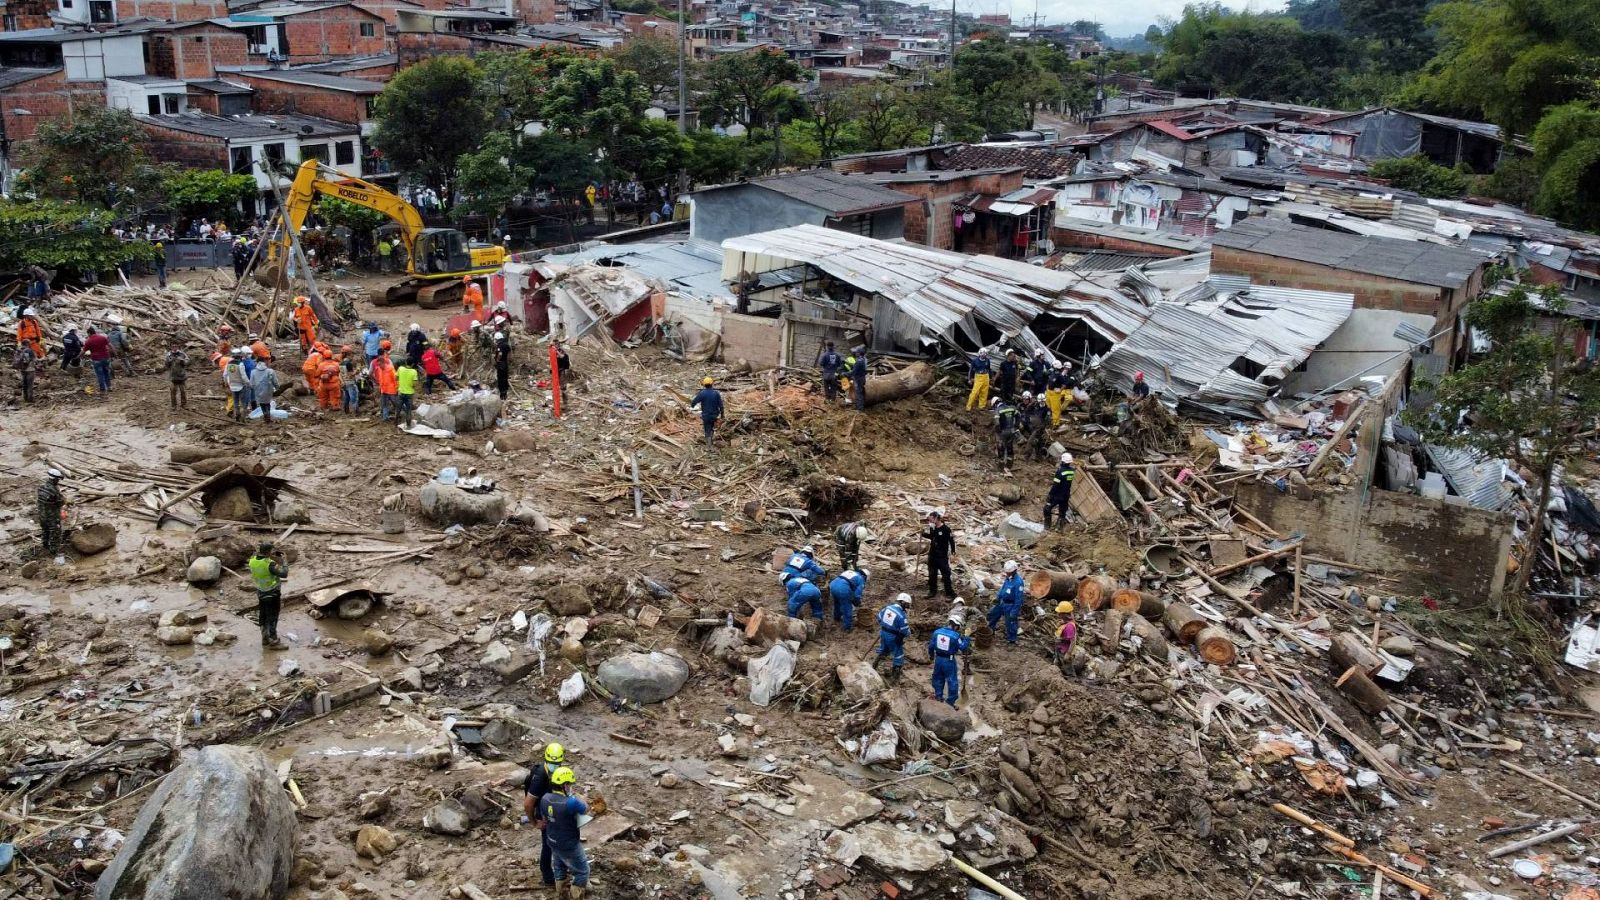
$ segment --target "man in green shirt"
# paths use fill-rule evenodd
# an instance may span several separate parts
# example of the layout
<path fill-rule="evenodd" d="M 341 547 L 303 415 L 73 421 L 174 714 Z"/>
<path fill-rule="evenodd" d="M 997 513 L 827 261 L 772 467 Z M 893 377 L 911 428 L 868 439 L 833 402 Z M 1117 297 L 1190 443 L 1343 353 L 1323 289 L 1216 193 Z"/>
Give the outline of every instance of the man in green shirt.
<path fill-rule="evenodd" d="M 402 427 L 411 428 L 413 424 L 414 397 L 420 374 L 418 369 L 414 367 L 409 359 L 397 368 L 396 373 L 399 407 L 400 411 L 399 415 L 403 423 Z"/>
<path fill-rule="evenodd" d="M 277 625 L 281 601 L 281 583 L 288 573 L 288 567 L 281 555 L 274 555 L 274 545 L 270 542 L 261 542 L 257 552 L 248 560 L 248 566 L 257 591 L 258 603 L 258 617 L 264 649 L 283 650 L 288 646 L 278 638 Z"/>

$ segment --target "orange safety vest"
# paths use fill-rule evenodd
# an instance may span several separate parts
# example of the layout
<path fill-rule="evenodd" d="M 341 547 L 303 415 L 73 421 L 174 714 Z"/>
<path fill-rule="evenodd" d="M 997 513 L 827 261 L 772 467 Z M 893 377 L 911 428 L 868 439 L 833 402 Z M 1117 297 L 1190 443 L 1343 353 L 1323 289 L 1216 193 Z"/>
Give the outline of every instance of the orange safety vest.
<path fill-rule="evenodd" d="M 341 387 L 341 367 L 338 361 L 330 358 L 321 362 L 319 369 L 319 376 L 322 384 L 331 388 Z"/>
<path fill-rule="evenodd" d="M 393 365 L 386 357 L 379 357 L 372 363 L 372 371 L 379 387 L 380 393 L 387 394 L 396 394 L 398 390 L 397 374 Z"/>
<path fill-rule="evenodd" d="M 38 322 L 31 318 L 24 318 L 19 321 L 17 336 L 18 343 L 31 343 L 36 344 L 42 341 L 42 331 Z"/>
<path fill-rule="evenodd" d="M 301 331 L 309 331 L 318 324 L 316 313 L 309 303 L 298 306 L 294 309 L 293 316 Z"/>
<path fill-rule="evenodd" d="M 475 282 L 468 284 L 465 293 L 465 302 L 477 309 L 481 309 L 484 304 L 484 296 L 481 287 Z"/>
<path fill-rule="evenodd" d="M 262 341 L 258 340 L 249 346 L 256 360 L 269 360 L 271 357 L 271 352 L 267 345 Z"/>
<path fill-rule="evenodd" d="M 317 380 L 319 368 L 321 363 L 321 355 L 315 352 L 313 352 L 306 357 L 301 370 L 308 382 L 314 382 Z"/>

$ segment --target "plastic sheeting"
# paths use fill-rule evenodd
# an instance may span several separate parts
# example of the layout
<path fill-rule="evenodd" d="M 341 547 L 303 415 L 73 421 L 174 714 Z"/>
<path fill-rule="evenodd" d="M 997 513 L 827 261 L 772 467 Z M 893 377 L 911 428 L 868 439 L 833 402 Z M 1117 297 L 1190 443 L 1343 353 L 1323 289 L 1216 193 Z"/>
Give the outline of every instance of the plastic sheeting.
<path fill-rule="evenodd" d="M 1381 159 L 1410 157 L 1418 154 L 1421 148 L 1424 122 L 1412 117 L 1392 112 L 1380 112 L 1360 120 L 1361 130 L 1355 146 L 1355 156 L 1364 159 Z"/>

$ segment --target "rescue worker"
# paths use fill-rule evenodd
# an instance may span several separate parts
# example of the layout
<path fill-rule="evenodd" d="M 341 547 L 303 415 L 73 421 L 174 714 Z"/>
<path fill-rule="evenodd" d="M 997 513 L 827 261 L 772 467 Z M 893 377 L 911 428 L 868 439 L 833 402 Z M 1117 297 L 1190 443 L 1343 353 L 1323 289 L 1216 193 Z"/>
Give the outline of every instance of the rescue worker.
<path fill-rule="evenodd" d="M 266 342 L 256 334 L 250 334 L 248 337 L 248 348 L 255 360 L 262 362 L 269 362 L 273 359 L 270 347 Z"/>
<path fill-rule="evenodd" d="M 1022 402 L 1019 408 L 1019 430 L 1023 437 L 1025 446 L 1034 461 L 1040 461 L 1045 458 L 1047 451 L 1046 442 L 1046 411 L 1041 399 L 1028 390 L 1022 393 Z"/>
<path fill-rule="evenodd" d="M 1132 395 L 1135 400 L 1143 400 L 1149 397 L 1150 393 L 1150 389 L 1147 383 L 1143 372 L 1136 372 L 1134 378 L 1134 383 L 1132 389 Z"/>
<path fill-rule="evenodd" d="M 541 847 L 539 865 L 542 883 L 546 886 L 554 886 L 556 882 L 552 866 L 552 857 L 546 838 L 547 823 L 540 813 L 539 800 L 551 789 L 550 778 L 555 770 L 565 765 L 564 748 L 561 744 L 553 742 L 544 746 L 542 762 L 531 764 L 524 785 L 523 813 L 520 820 L 522 824 L 536 823 Z"/>
<path fill-rule="evenodd" d="M 787 614 L 794 619 L 800 617 L 804 608 L 810 606 L 813 610 L 813 615 L 819 626 L 823 623 L 824 605 L 821 593 L 817 585 L 799 574 L 783 575 L 783 584 L 787 597 Z"/>
<path fill-rule="evenodd" d="M 479 355 L 486 359 L 492 356 L 493 351 L 492 330 L 484 328 L 482 322 L 472 321 L 470 329 L 470 335 L 473 343 L 475 358 Z"/>
<path fill-rule="evenodd" d="M 330 354 L 321 358 L 318 369 L 318 404 L 320 409 L 332 411 L 339 409 L 342 401 L 343 389 L 341 374 L 341 364 L 339 359 Z"/>
<path fill-rule="evenodd" d="M 230 252 L 231 260 L 236 277 L 236 282 L 242 282 L 247 267 L 251 259 L 252 253 L 244 237 L 240 236 L 235 240 Z"/>
<path fill-rule="evenodd" d="M 958 596 L 953 599 L 951 607 L 947 614 L 948 620 L 955 624 L 958 630 L 964 630 L 966 618 L 969 612 L 964 598 Z"/>
<path fill-rule="evenodd" d="M 462 300 L 462 313 L 469 315 L 475 320 L 483 319 L 484 295 L 482 289 L 471 276 L 463 276 L 464 290 Z"/>
<path fill-rule="evenodd" d="M 1060 601 L 1055 610 L 1060 619 L 1057 629 L 1057 639 L 1055 649 L 1057 663 L 1065 663 L 1070 659 L 1077 635 L 1077 626 L 1073 618 L 1074 606 L 1071 601 Z"/>
<path fill-rule="evenodd" d="M 359 364 L 351 346 L 341 346 L 339 360 L 342 389 L 341 396 L 341 410 L 346 413 L 355 413 L 359 410 L 360 400 L 360 377 L 364 367 Z"/>
<path fill-rule="evenodd" d="M 37 318 L 37 313 L 34 307 L 28 306 L 23 308 L 18 324 L 16 338 L 18 344 L 27 344 L 33 352 L 37 360 L 42 362 L 45 357 L 42 328 Z"/>
<path fill-rule="evenodd" d="M 103 395 L 111 391 L 113 348 L 109 338 L 98 332 L 95 326 L 91 325 L 87 329 L 87 338 L 84 344 L 84 349 L 89 355 L 95 379 L 97 391 Z"/>
<path fill-rule="evenodd" d="M 376 251 L 379 259 L 379 271 L 382 273 L 388 273 L 392 271 L 392 266 L 393 246 L 388 242 L 380 239 L 377 243 Z"/>
<path fill-rule="evenodd" d="M 289 569 L 281 554 L 276 554 L 272 542 L 261 542 L 257 551 L 247 562 L 257 592 L 258 620 L 264 649 L 277 650 L 285 649 L 287 645 L 279 638 L 277 628 L 281 599 L 282 580 L 288 576 Z"/>
<path fill-rule="evenodd" d="M 387 421 L 391 410 L 395 413 L 397 420 L 399 415 L 398 385 L 396 370 L 389 355 L 391 342 L 382 340 L 380 354 L 372 362 L 370 368 L 379 393 L 380 421 Z"/>
<path fill-rule="evenodd" d="M 1043 349 L 1038 349 L 1034 354 L 1027 367 L 1027 381 L 1030 389 L 1035 395 L 1039 402 L 1044 403 L 1050 375 L 1052 368 Z"/>
<path fill-rule="evenodd" d="M 168 377 L 170 386 L 169 395 L 171 408 L 175 410 L 187 406 L 186 383 L 189 358 L 183 348 L 181 340 L 174 339 L 171 348 L 164 358 L 163 368 Z"/>
<path fill-rule="evenodd" d="M 691 399 L 690 409 L 699 409 L 701 416 L 706 445 L 709 450 L 714 447 L 713 438 L 716 423 L 725 416 L 725 405 L 722 395 L 714 386 L 714 380 L 709 376 L 702 378 L 702 389 Z"/>
<path fill-rule="evenodd" d="M 539 800 L 539 814 L 545 823 L 545 839 L 551 848 L 553 874 L 556 880 L 557 896 L 580 900 L 586 891 L 589 878 L 589 865 L 581 843 L 579 817 L 588 812 L 588 807 L 581 797 L 572 793 L 575 788 L 575 775 L 569 767 L 561 766 L 550 775 L 551 790 Z"/>
<path fill-rule="evenodd" d="M 877 656 L 874 661 L 874 669 L 886 656 L 891 658 L 891 680 L 897 680 L 902 673 L 904 662 L 904 643 L 911 633 L 906 611 L 911 606 L 912 598 L 908 593 L 901 592 L 890 605 L 879 612 L 878 619 L 880 638 Z"/>
<path fill-rule="evenodd" d="M 124 325 L 114 322 L 107 336 L 116 357 L 120 362 L 123 373 L 130 377 L 137 376 L 133 363 L 133 357 L 131 339 Z"/>
<path fill-rule="evenodd" d="M 864 568 L 843 571 L 828 584 L 833 609 L 832 616 L 834 621 L 841 624 L 843 632 L 850 633 L 853 628 L 855 607 L 863 600 L 869 576 L 868 570 Z"/>
<path fill-rule="evenodd" d="M 230 355 L 232 350 L 232 346 L 231 342 L 233 329 L 228 325 L 224 324 L 219 327 L 217 336 L 216 347 L 216 352 L 226 355 Z"/>
<path fill-rule="evenodd" d="M 1000 587 L 996 594 L 996 599 L 987 616 L 987 625 L 993 630 L 1002 617 L 1005 621 L 1007 642 L 1013 645 L 1017 644 L 1018 630 L 1018 622 L 1024 600 L 1023 581 L 1015 561 L 1007 560 L 1004 564 L 1004 578 Z"/>
<path fill-rule="evenodd" d="M 224 382 L 229 392 L 229 409 L 234 420 L 241 423 L 245 421 L 248 415 L 249 374 L 245 366 L 246 351 L 242 348 L 236 348 L 222 370 Z"/>
<path fill-rule="evenodd" d="M 1045 397 L 1051 416 L 1051 428 L 1059 427 L 1063 408 L 1071 404 L 1071 362 L 1062 362 L 1049 376 Z"/>
<path fill-rule="evenodd" d="M 991 362 L 987 351 L 981 350 L 969 361 L 969 374 L 971 385 L 966 407 L 970 411 L 974 409 L 987 409 L 989 404 L 989 395 L 991 375 Z"/>
<path fill-rule="evenodd" d="M 487 326 L 493 330 L 508 330 L 512 321 L 512 317 L 504 301 L 499 301 L 488 317 Z"/>
<path fill-rule="evenodd" d="M 504 331 L 497 331 L 492 334 L 497 393 L 503 401 L 509 398 L 509 370 L 511 354 L 511 344 Z"/>
<path fill-rule="evenodd" d="M 35 399 L 34 389 L 37 373 L 38 359 L 35 355 L 31 343 L 19 342 L 16 346 L 13 358 L 12 365 L 18 372 L 23 401 L 31 404 Z"/>
<path fill-rule="evenodd" d="M 992 402 L 996 442 L 997 462 L 1002 470 L 1008 470 L 1014 458 L 1014 451 L 1018 425 L 1018 411 L 1007 399 L 995 398 Z"/>
<path fill-rule="evenodd" d="M 1053 476 L 1043 511 L 1043 519 L 1046 529 L 1052 525 L 1052 512 L 1059 512 L 1059 524 L 1064 527 L 1071 514 L 1070 507 L 1070 500 L 1072 484 L 1075 478 L 1074 456 L 1069 452 L 1063 453 Z"/>
<path fill-rule="evenodd" d="M 956 657 L 970 650 L 971 641 L 959 631 L 963 622 L 953 613 L 947 619 L 947 623 L 933 632 L 928 645 L 933 660 L 932 687 L 935 700 L 948 703 L 952 708 L 957 707 L 960 691 L 960 678 Z"/>
<path fill-rule="evenodd" d="M 294 306 L 292 316 L 296 326 L 302 353 L 308 353 L 316 343 L 316 331 L 319 321 L 315 311 L 306 296 L 297 296 L 294 300 Z"/>
<path fill-rule="evenodd" d="M 866 346 L 857 346 L 852 352 L 854 361 L 850 369 L 850 374 L 855 410 L 864 411 L 867 374 Z"/>
<path fill-rule="evenodd" d="M 464 371 L 466 343 L 459 328 L 451 328 L 446 339 L 445 352 L 450 368 L 454 369 L 459 377 Z"/>
<path fill-rule="evenodd" d="M 423 349 L 428 340 L 426 335 L 419 323 L 411 323 L 406 340 L 405 357 L 407 362 L 414 368 L 419 368 Z"/>
<path fill-rule="evenodd" d="M 827 341 L 818 359 L 825 400 L 831 403 L 835 401 L 839 394 L 839 375 L 844 360 L 836 350 L 834 342 Z"/>
<path fill-rule="evenodd" d="M 314 396 L 316 395 L 322 357 L 316 345 L 312 345 L 303 362 L 301 369 L 303 377 L 308 388 Z"/>
<path fill-rule="evenodd" d="M 928 569 L 928 598 L 932 598 L 936 595 L 940 577 L 942 576 L 946 596 L 953 596 L 952 574 L 950 560 L 955 544 L 952 530 L 945 524 L 941 510 L 935 510 L 929 514 L 924 534 L 929 542 L 927 565 Z"/>
<path fill-rule="evenodd" d="M 436 348 L 432 346 L 431 342 L 425 342 L 421 358 L 421 370 L 424 374 L 424 393 L 431 395 L 432 387 L 435 381 L 442 380 L 450 391 L 456 387 L 444 369 L 442 360 Z"/>
<path fill-rule="evenodd" d="M 250 393 L 252 401 L 260 412 L 263 424 L 269 424 L 273 421 L 272 412 L 273 401 L 279 385 L 276 372 L 267 361 L 256 361 L 254 369 L 250 373 Z"/>
<path fill-rule="evenodd" d="M 840 557 L 841 567 L 847 569 L 855 569 L 859 560 L 860 545 L 865 542 L 871 542 L 876 540 L 867 527 L 856 522 L 848 522 L 836 528 L 835 535 L 836 548 Z"/>
<path fill-rule="evenodd" d="M 64 371 L 69 371 L 73 373 L 76 381 L 81 382 L 82 378 L 81 358 L 83 350 L 83 340 L 77 332 L 77 325 L 69 324 L 62 339 L 62 355 L 60 367 Z"/>
<path fill-rule="evenodd" d="M 363 349 L 368 365 L 382 352 L 380 346 L 383 339 L 383 334 L 376 322 L 368 322 L 362 336 Z M 382 241 L 379 246 L 384 246 Z"/>
<path fill-rule="evenodd" d="M 999 364 L 998 392 L 1000 397 L 1008 402 L 1014 399 L 1016 393 L 1017 383 L 1020 367 L 1018 357 L 1014 350 L 1008 350 L 1003 361 Z"/>
<path fill-rule="evenodd" d="M 782 575 L 784 579 L 791 575 L 798 574 L 815 583 L 821 584 L 826 578 L 826 571 L 814 558 L 815 551 L 813 546 L 807 545 L 792 553 L 782 571 Z"/>
<path fill-rule="evenodd" d="M 414 396 L 420 375 L 418 369 L 408 360 L 395 370 L 398 407 L 397 418 L 402 422 L 404 427 L 409 428 L 413 426 Z"/>
<path fill-rule="evenodd" d="M 60 470 L 52 468 L 47 470 L 45 481 L 40 484 L 36 493 L 36 511 L 41 530 L 41 539 L 45 556 L 54 556 L 58 564 L 64 563 L 64 558 L 61 554 L 62 525 L 66 517 L 64 497 L 60 488 L 60 483 L 64 476 Z"/>

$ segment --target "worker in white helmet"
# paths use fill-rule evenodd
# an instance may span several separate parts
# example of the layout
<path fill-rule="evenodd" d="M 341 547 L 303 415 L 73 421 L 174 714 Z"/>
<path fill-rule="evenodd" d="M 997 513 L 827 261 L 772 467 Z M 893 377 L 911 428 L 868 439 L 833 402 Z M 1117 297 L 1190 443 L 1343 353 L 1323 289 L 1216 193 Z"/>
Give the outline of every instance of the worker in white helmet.
<path fill-rule="evenodd" d="M 836 548 L 839 554 L 842 569 L 855 569 L 859 561 L 860 544 L 875 541 L 874 537 L 866 526 L 858 522 L 851 521 L 838 526 L 835 533 Z"/>
<path fill-rule="evenodd" d="M 874 669 L 886 656 L 891 659 L 891 681 L 898 681 L 904 667 L 904 645 L 911 633 L 907 612 L 912 603 L 912 596 L 902 591 L 889 606 L 880 611 L 878 618 L 880 630 L 880 639 L 877 656 L 874 661 Z"/>
<path fill-rule="evenodd" d="M 1043 513 L 1044 524 L 1048 529 L 1052 523 L 1052 512 L 1060 512 L 1059 524 L 1063 529 L 1071 514 L 1070 509 L 1070 500 L 1072 484 L 1075 477 L 1075 468 L 1073 455 L 1068 452 L 1062 454 L 1052 479 Z"/>
<path fill-rule="evenodd" d="M 997 592 L 995 603 L 988 612 L 987 621 L 989 627 L 992 631 L 1003 616 L 1005 621 L 1007 642 L 1012 645 L 1017 644 L 1018 632 L 1018 623 L 1024 600 L 1023 580 L 1015 560 L 1007 560 L 1004 564 L 1004 576 L 1001 586 Z"/>

